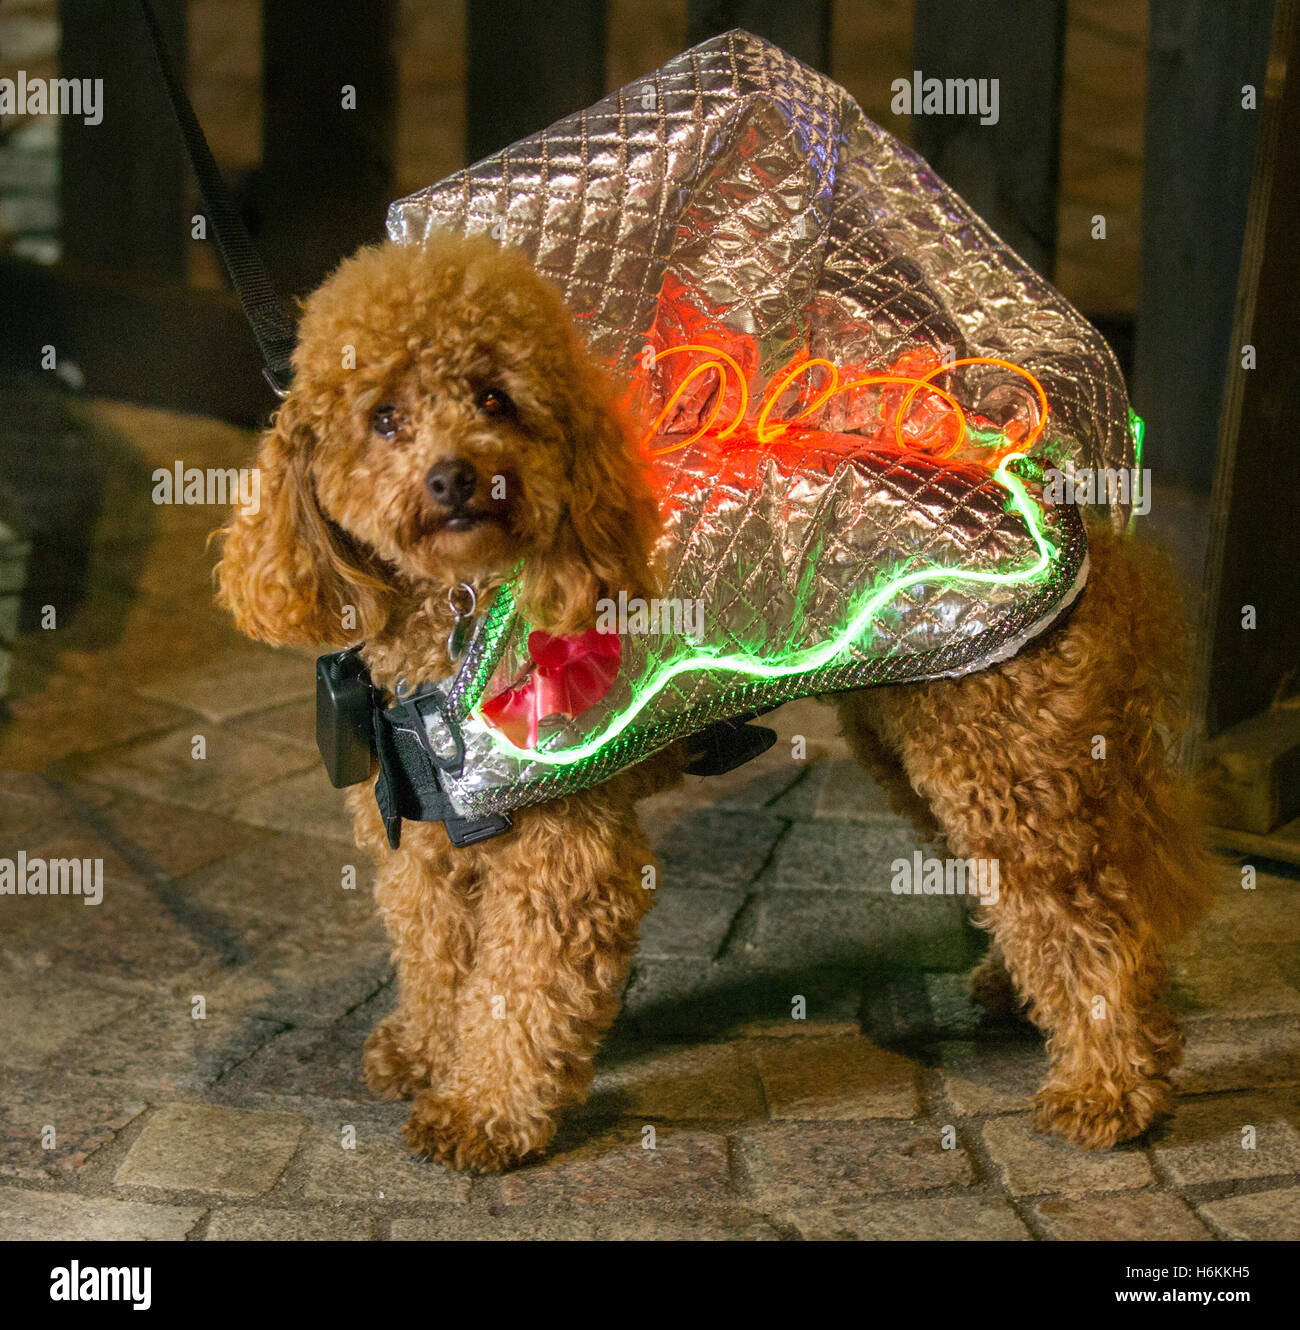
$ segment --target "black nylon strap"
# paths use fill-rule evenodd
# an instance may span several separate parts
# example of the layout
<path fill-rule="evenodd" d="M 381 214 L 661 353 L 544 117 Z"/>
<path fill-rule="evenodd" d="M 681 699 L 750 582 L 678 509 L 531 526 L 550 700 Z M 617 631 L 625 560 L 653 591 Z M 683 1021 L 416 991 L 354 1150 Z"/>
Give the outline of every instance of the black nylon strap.
<path fill-rule="evenodd" d="M 168 59 L 159 25 L 149 0 L 140 0 L 140 7 L 149 33 L 157 62 L 211 225 L 213 238 L 265 362 L 265 373 L 275 392 L 282 397 L 287 393 L 292 375 L 291 358 L 296 339 L 294 327 L 285 314 L 271 279 L 236 209 L 187 96 Z"/>
<path fill-rule="evenodd" d="M 425 746 L 407 724 L 406 718 L 377 708 L 374 713 L 375 748 L 380 768 L 375 787 L 376 800 L 391 848 L 397 850 L 400 846 L 402 821 L 442 822 L 453 847 L 463 848 L 503 834 L 510 830 L 512 822 L 508 814 L 498 813 L 479 818 L 462 818 L 439 785 L 436 769 Z"/>

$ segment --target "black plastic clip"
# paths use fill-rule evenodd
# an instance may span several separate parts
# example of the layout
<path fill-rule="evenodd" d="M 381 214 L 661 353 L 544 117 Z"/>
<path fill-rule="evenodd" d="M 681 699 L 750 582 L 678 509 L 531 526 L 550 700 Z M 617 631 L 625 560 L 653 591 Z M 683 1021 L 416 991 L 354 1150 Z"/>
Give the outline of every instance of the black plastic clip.
<path fill-rule="evenodd" d="M 691 760 L 686 770 L 690 775 L 711 776 L 724 774 L 737 768 L 767 751 L 776 742 L 776 733 L 771 728 L 751 724 L 745 716 L 713 723 L 687 740 L 686 745 Z"/>
<path fill-rule="evenodd" d="M 465 743 L 458 724 L 452 719 L 444 696 L 439 688 L 432 686 L 416 692 L 407 692 L 404 681 L 399 681 L 395 690 L 397 709 L 409 723 L 414 734 L 433 766 L 453 776 L 459 776 L 464 767 Z M 430 733 L 427 713 L 420 708 L 423 703 L 432 708 L 434 734 L 444 742 L 438 743 Z"/>

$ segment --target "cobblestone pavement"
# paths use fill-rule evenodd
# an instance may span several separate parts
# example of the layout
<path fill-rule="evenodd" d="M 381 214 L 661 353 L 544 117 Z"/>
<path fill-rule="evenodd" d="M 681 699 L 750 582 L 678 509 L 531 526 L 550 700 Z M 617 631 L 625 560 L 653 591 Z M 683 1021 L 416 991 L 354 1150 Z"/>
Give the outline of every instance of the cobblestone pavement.
<path fill-rule="evenodd" d="M 504 1177 L 472 1180 L 407 1156 L 399 1138 L 405 1107 L 375 1101 L 357 1076 L 363 1038 L 394 1000 L 386 947 L 366 889 L 368 873 L 312 748 L 310 653 L 264 651 L 239 639 L 211 606 L 206 533 L 220 517 L 210 508 L 132 506 L 116 480 L 156 465 L 234 465 L 247 454 L 248 436 L 211 422 L 99 403 L 87 415 L 104 481 L 79 609 L 63 626 L 19 637 L 12 715 L 0 738 L 0 854 L 103 859 L 104 901 L 0 896 L 0 1236 L 207 1238 L 625 1237 L 1047 1239 L 1300 1237 L 1300 927 L 1296 881 L 1261 869 L 1253 892 L 1225 860 L 1216 911 L 1176 957 L 1174 995 L 1189 1032 L 1178 1115 L 1144 1140 L 1107 1153 L 1085 1153 L 1033 1134 L 1027 1104 L 1045 1061 L 1034 1033 L 977 1015 L 962 977 L 983 947 L 956 900 L 892 896 L 888 864 L 917 843 L 847 757 L 829 710 L 804 702 L 777 713 L 781 742 L 754 765 L 645 806 L 661 858 L 659 897 L 589 1104 L 569 1118 L 549 1157 Z M 806 759 L 792 760 L 792 735 L 806 737 Z"/>

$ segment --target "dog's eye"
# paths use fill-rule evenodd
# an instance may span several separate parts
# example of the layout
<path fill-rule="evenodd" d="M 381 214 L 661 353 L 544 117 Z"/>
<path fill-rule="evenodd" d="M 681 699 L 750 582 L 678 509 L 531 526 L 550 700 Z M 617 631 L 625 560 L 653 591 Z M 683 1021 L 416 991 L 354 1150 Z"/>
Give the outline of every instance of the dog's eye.
<path fill-rule="evenodd" d="M 481 391 L 476 398 L 476 407 L 486 415 L 492 418 L 507 418 L 515 416 L 516 408 L 511 398 L 503 390 L 493 388 Z"/>
<path fill-rule="evenodd" d="M 390 439 L 398 433 L 401 423 L 400 415 L 393 406 L 381 406 L 374 411 L 371 418 L 371 424 L 374 432 L 385 439 Z"/>

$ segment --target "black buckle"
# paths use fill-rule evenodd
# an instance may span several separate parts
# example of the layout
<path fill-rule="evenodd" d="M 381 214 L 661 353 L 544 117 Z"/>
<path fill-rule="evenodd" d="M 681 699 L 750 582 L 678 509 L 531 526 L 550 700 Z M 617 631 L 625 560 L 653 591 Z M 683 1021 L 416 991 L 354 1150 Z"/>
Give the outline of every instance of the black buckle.
<path fill-rule="evenodd" d="M 399 681 L 395 693 L 397 704 L 395 708 L 410 725 L 420 746 L 434 767 L 453 776 L 459 776 L 464 767 L 465 743 L 459 727 L 450 715 L 446 700 L 438 686 L 430 686 L 413 693 L 406 693 L 404 682 Z M 438 752 L 430 736 L 425 713 L 421 709 L 421 703 L 429 703 L 450 742 L 450 752 Z"/>
<path fill-rule="evenodd" d="M 750 724 L 747 717 L 713 723 L 686 741 L 690 762 L 686 769 L 687 773 L 700 776 L 713 776 L 727 773 L 758 757 L 775 743 L 777 733 L 768 727 Z"/>
<path fill-rule="evenodd" d="M 512 822 L 509 813 L 497 813 L 474 819 L 447 816 L 442 823 L 453 847 L 464 848 L 496 837 L 505 833 L 511 829 Z"/>
<path fill-rule="evenodd" d="M 394 730 L 411 736 L 415 741 L 414 748 L 407 748 L 413 761 L 415 751 L 428 764 L 432 787 L 420 794 L 421 781 L 407 779 L 419 807 L 419 816 L 398 808 L 393 801 L 386 777 L 381 776 L 382 794 L 378 785 L 376 791 L 391 847 L 399 849 L 401 820 L 441 821 L 453 847 L 464 848 L 506 833 L 513 827 L 509 813 L 497 813 L 473 819 L 456 815 L 438 776 L 439 771 L 454 776 L 459 775 L 464 766 L 465 744 L 460 729 L 451 716 L 447 699 L 435 685 L 409 694 L 400 682 L 395 692 L 397 702 L 384 719 Z M 448 739 L 446 751 L 438 751 L 429 735 L 424 704 L 432 708 Z"/>

